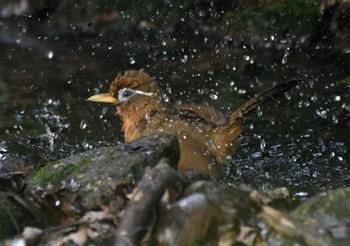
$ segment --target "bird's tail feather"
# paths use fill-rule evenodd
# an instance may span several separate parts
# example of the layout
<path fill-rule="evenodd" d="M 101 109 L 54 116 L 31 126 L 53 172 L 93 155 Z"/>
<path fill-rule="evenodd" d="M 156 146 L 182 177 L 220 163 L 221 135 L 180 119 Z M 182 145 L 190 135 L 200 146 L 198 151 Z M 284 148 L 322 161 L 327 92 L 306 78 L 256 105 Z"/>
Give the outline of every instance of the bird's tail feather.
<path fill-rule="evenodd" d="M 229 120 L 229 125 L 237 123 L 237 119 L 238 119 L 245 116 L 251 112 L 259 105 L 261 105 L 271 100 L 281 96 L 286 92 L 297 85 L 300 82 L 304 80 L 302 79 L 293 79 L 282 83 L 281 83 L 264 91 L 263 92 L 258 94 L 242 105 L 230 115 Z"/>

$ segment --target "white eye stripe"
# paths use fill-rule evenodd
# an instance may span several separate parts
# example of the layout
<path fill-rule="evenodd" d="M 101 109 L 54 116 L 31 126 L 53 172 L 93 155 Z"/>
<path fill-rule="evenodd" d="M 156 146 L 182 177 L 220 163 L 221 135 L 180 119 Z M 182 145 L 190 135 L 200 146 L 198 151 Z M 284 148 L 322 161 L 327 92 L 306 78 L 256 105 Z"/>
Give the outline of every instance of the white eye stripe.
<path fill-rule="evenodd" d="M 135 90 L 133 91 L 137 94 L 148 96 L 153 96 L 153 93 L 151 92 L 144 92 L 140 90 Z"/>
<path fill-rule="evenodd" d="M 137 94 L 142 95 L 148 96 L 152 96 L 154 94 L 150 92 L 146 92 L 139 90 L 133 90 L 128 88 L 124 88 L 118 92 L 118 101 L 120 102 L 124 102 L 128 100 L 132 97 Z"/>

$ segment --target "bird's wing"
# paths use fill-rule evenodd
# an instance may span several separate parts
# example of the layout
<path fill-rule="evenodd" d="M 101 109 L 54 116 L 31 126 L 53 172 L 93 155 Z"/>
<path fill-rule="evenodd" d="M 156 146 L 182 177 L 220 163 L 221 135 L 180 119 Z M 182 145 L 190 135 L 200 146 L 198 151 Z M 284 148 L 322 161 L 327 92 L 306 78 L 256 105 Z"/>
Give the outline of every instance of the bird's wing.
<path fill-rule="evenodd" d="M 185 117 L 196 118 L 202 120 L 203 120 L 208 123 L 211 124 L 219 126 L 224 125 L 227 123 L 227 119 L 222 113 L 211 106 L 194 104 L 177 104 L 179 105 L 175 105 L 175 108 L 180 115 Z"/>

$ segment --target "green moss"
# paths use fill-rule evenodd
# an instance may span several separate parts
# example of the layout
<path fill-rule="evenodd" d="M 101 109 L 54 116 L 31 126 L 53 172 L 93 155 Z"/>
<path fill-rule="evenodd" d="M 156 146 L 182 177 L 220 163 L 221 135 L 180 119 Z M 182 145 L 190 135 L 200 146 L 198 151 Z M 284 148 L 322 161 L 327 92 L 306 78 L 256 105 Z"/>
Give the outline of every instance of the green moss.
<path fill-rule="evenodd" d="M 40 169 L 31 177 L 31 181 L 29 183 L 33 186 L 40 186 L 44 187 L 51 183 L 52 184 L 58 183 L 63 180 L 67 180 L 69 177 L 73 177 L 81 174 L 82 173 L 82 169 L 86 164 L 90 162 L 90 158 L 85 158 L 87 159 L 83 159 L 76 163 L 64 164 L 59 161 L 53 163 L 49 163 Z"/>
<path fill-rule="evenodd" d="M 346 85 L 350 85 L 350 76 L 349 76 L 347 77 L 346 77 L 339 82 L 341 84 Z"/>
<path fill-rule="evenodd" d="M 262 10 L 267 11 L 272 11 L 281 15 L 287 14 L 291 14 L 295 17 L 306 16 L 314 15 L 318 15 L 318 1 L 312 0 L 285 0 L 283 1 L 277 1 L 273 4 L 266 5 L 266 7 Z"/>

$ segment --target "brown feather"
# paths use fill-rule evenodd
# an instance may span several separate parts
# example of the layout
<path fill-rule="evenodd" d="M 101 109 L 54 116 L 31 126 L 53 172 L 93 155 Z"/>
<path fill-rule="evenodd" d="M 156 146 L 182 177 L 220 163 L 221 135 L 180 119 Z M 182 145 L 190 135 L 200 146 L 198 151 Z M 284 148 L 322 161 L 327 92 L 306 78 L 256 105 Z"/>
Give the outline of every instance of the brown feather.
<path fill-rule="evenodd" d="M 213 125 L 220 126 L 227 124 L 228 121 L 226 117 L 219 111 L 213 107 L 211 106 L 206 105 L 186 104 L 178 104 L 174 106 L 176 107 L 175 108 L 179 113 L 179 114 L 185 117 L 194 118 L 200 119 L 205 121 L 205 122 Z"/>

